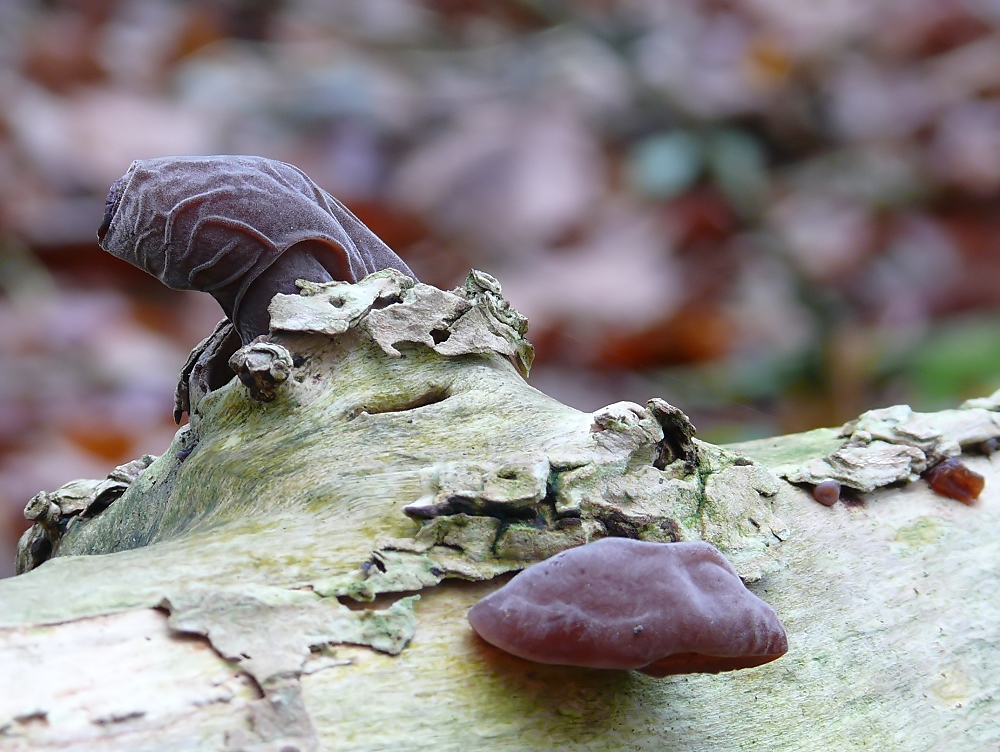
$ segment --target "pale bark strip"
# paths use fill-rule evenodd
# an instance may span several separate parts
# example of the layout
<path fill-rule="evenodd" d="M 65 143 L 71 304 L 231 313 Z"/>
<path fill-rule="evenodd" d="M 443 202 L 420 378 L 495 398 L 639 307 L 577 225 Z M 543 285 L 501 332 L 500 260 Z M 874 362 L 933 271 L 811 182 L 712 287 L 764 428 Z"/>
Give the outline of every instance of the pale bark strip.
<path fill-rule="evenodd" d="M 0 750 L 203 750 L 211 752 L 224 748 L 226 733 L 250 727 L 250 705 L 262 696 L 251 678 L 235 665 L 222 659 L 205 640 L 170 631 L 164 610 L 142 609 L 41 627 L 15 627 L 0 631 Z"/>

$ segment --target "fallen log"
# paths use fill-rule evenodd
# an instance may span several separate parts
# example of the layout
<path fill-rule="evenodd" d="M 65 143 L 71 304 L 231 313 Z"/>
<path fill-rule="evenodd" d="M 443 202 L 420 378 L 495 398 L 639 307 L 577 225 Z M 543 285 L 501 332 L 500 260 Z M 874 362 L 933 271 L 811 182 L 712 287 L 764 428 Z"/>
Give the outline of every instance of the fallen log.
<path fill-rule="evenodd" d="M 191 418 L 162 457 L 138 459 L 103 481 L 78 482 L 34 498 L 27 511 L 36 523 L 21 542 L 18 577 L 0 582 L 0 750 L 138 750 L 618 749 L 697 750 L 993 749 L 1000 745 L 1000 535 L 1000 469 L 992 456 L 970 452 L 1000 435 L 1000 406 L 993 397 L 940 413 L 916 414 L 903 406 L 867 414 L 848 426 L 723 447 L 702 443 L 681 411 L 654 397 L 645 405 L 618 403 L 589 414 L 561 405 L 523 381 L 532 357 L 524 320 L 503 299 L 495 279 L 475 271 L 463 288 L 445 293 L 387 269 L 356 283 L 304 284 L 300 295 L 277 295 L 271 304 L 271 334 L 240 349 L 231 361 L 239 376 L 219 389 L 206 387 L 195 358 L 185 372 Z M 775 662 L 737 672 L 667 676 L 539 664 L 508 655 L 475 636 L 466 619 L 469 608 L 520 570 L 566 549 L 609 536 L 660 542 L 704 540 L 722 550 L 748 588 L 775 608 L 788 634 L 789 651 Z M 920 477 L 930 463 L 965 450 L 961 461 L 986 478 L 985 492 L 970 506 L 937 494 Z M 813 499 L 811 487 L 829 478 L 843 485 L 846 496 L 828 508 Z"/>

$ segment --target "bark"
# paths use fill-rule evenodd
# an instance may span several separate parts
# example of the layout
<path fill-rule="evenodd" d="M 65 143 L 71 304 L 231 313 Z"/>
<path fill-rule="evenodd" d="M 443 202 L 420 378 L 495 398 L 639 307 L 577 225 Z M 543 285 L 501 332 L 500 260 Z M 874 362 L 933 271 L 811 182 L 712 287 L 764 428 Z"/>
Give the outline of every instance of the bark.
<path fill-rule="evenodd" d="M 79 482 L 35 498 L 27 511 L 36 524 L 21 543 L 20 576 L 0 583 L 0 750 L 100 750 L 657 749 L 699 750 L 992 749 L 1000 745 L 1000 619 L 999 466 L 990 456 L 966 454 L 962 461 L 986 477 L 986 491 L 972 507 L 933 493 L 919 475 L 929 463 L 1000 435 L 996 399 L 979 400 L 940 414 L 917 414 L 902 406 L 867 414 L 847 426 L 722 448 L 699 442 L 682 412 L 657 399 L 581 413 L 537 392 L 521 378 L 532 360 L 523 319 L 505 303 L 494 279 L 475 272 L 465 287 L 449 294 L 384 271 L 359 283 L 304 286 L 303 295 L 274 298 L 271 335 L 242 349 L 232 360 L 241 377 L 209 392 L 187 368 L 191 420 L 164 455 L 125 465 L 105 481 Z M 725 553 L 749 587 L 777 610 L 788 632 L 790 652 L 772 664 L 733 673 L 666 677 L 535 664 L 504 654 L 475 637 L 464 617 L 469 607 L 520 569 L 566 548 L 608 535 L 663 541 L 706 539 Z M 829 509 L 785 477 L 806 485 L 833 477 L 856 492 Z"/>

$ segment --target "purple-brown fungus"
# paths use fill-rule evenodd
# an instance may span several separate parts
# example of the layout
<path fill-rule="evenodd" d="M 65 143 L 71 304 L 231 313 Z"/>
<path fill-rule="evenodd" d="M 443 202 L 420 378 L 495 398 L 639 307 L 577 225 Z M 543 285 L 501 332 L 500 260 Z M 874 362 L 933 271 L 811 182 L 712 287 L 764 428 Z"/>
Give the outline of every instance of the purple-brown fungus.
<path fill-rule="evenodd" d="M 705 542 L 653 543 L 620 538 L 608 538 L 560 553 L 523 571 L 501 588 L 476 604 L 467 615 L 472 628 L 486 641 L 507 652 L 536 662 L 610 669 L 635 669 L 654 676 L 699 672 L 713 673 L 755 666 L 774 660 L 787 652 L 787 636 L 773 608 L 746 589 L 730 563 L 716 548 Z"/>
<path fill-rule="evenodd" d="M 825 480 L 813 487 L 813 496 L 816 501 L 825 506 L 832 506 L 840 500 L 841 488 L 841 484 L 834 480 Z"/>
<path fill-rule="evenodd" d="M 354 282 L 383 268 L 393 268 L 413 277 L 406 264 L 344 206 L 293 165 L 261 157 L 227 156 L 169 157 L 135 161 L 110 190 L 98 238 L 103 249 L 152 274 L 169 288 L 209 292 L 217 299 L 245 345 L 269 329 L 268 305 L 275 293 L 297 294 L 296 280 Z"/>
<path fill-rule="evenodd" d="M 970 506 L 975 503 L 985 486 L 985 480 L 983 476 L 971 470 L 954 457 L 948 457 L 934 465 L 924 472 L 923 476 L 934 491 L 939 494 L 959 501 Z"/>

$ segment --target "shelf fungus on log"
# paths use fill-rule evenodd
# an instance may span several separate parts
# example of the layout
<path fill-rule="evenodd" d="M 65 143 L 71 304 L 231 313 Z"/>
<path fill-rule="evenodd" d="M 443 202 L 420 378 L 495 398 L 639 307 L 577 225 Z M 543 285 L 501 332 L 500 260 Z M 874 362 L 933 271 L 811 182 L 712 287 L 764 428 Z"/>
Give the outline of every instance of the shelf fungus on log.
<path fill-rule="evenodd" d="M 66 600 L 59 586 L 43 587 L 30 606 L 33 618 L 57 620 L 104 613 L 103 609 L 167 608 L 173 628 L 206 636 L 215 649 L 257 680 L 264 696 L 260 701 L 281 733 L 311 738 L 301 687 L 303 678 L 325 654 L 346 642 L 405 657 L 410 636 L 422 628 L 412 600 L 398 601 L 394 611 L 359 604 L 396 593 L 431 593 L 447 578 L 486 583 L 499 574 L 518 571 L 556 554 L 612 535 L 659 543 L 705 539 L 723 550 L 740 576 L 751 582 L 779 569 L 787 527 L 771 509 L 780 481 L 765 467 L 695 439 L 693 427 L 681 411 L 660 400 L 616 403 L 591 413 L 577 411 L 533 389 L 524 381 L 533 357 L 525 319 L 505 301 L 498 281 L 477 270 L 456 290 L 443 291 L 414 281 L 395 269 L 383 269 L 356 283 L 299 281 L 299 294 L 276 294 L 270 306 L 269 334 L 244 346 L 233 362 L 241 376 L 216 386 L 208 376 L 227 332 L 221 326 L 186 366 L 191 423 L 180 428 L 168 450 L 95 506 L 92 482 L 77 493 L 88 512 L 61 528 L 49 503 L 36 502 L 38 518 L 20 543 L 19 571 L 33 582 L 57 577 L 65 566 L 109 571 L 116 559 L 130 562 L 87 590 L 87 598 Z M 248 619 L 274 633 L 261 642 L 240 629 Z M 336 599 L 355 601 L 349 617 Z M 332 668 L 345 664 L 337 658 L 320 664 Z"/>
<path fill-rule="evenodd" d="M 535 662 L 609 669 L 633 669 L 655 676 L 701 672 L 715 673 L 763 665 L 788 652 L 787 636 L 773 608 L 746 589 L 730 563 L 715 547 L 703 542 L 658 544 L 610 537 L 559 554 L 525 570 L 508 583 L 473 606 L 468 615 L 469 623 L 484 640 L 508 652 Z"/>
<path fill-rule="evenodd" d="M 192 361 L 204 360 L 203 373 L 212 389 L 222 385 L 233 375 L 224 368 L 239 339 L 245 346 L 269 331 L 268 305 L 276 293 L 295 294 L 298 280 L 320 283 L 338 280 L 355 282 L 374 272 L 390 267 L 415 280 L 405 263 L 344 206 L 293 165 L 257 156 L 224 155 L 171 157 L 134 161 L 125 174 L 111 186 L 106 202 L 105 217 L 97 235 L 102 248 L 158 278 L 168 288 L 209 292 L 219 302 L 233 328 L 220 325 Z M 175 418 L 188 411 L 186 383 L 178 387 Z"/>
<path fill-rule="evenodd" d="M 437 586 L 449 578 L 476 582 L 482 592 L 498 574 L 519 571 L 559 553 L 609 536 L 659 543 L 705 540 L 722 550 L 739 576 L 750 583 L 780 569 L 788 527 L 773 511 L 781 483 L 766 467 L 699 440 L 683 412 L 661 400 L 616 403 L 589 414 L 560 403 L 525 383 L 533 358 L 526 319 L 505 301 L 497 279 L 473 269 L 463 286 L 447 292 L 421 283 L 391 264 L 356 281 L 299 277 L 276 291 L 266 270 L 290 258 L 291 246 L 247 286 L 240 305 L 229 309 L 237 326 L 225 321 L 193 352 L 182 370 L 175 407 L 191 416 L 164 453 L 99 497 L 97 481 L 66 490 L 65 500 L 39 499 L 30 508 L 34 524 L 20 542 L 17 585 L 36 593 L 17 608 L 0 608 L 0 627 L 31 618 L 46 624 L 134 609 L 167 609 L 172 629 L 198 634 L 260 685 L 260 711 L 274 720 L 253 729 L 305 740 L 300 749 L 316 748 L 302 685 L 311 670 L 348 664 L 327 654 L 349 644 L 408 660 L 410 637 L 425 628 L 411 598 L 379 609 L 395 593 L 422 593 L 422 605 L 459 590 Z M 169 285 L 177 281 L 172 235 L 162 217 L 128 243 L 124 221 L 139 222 L 129 198 L 148 165 L 142 163 L 114 189 L 102 238 L 105 248 L 140 261 Z M 191 280 L 224 271 L 225 254 L 257 237 L 244 225 L 206 222 L 217 251 L 207 258 L 187 222 L 197 200 L 177 209 L 178 253 L 189 254 Z M 265 333 L 241 317 L 261 288 L 268 301 Z M 184 174 L 196 160 L 166 161 L 161 168 Z M 173 207 L 166 193 L 150 205 Z M 465 606 L 450 618 L 462 628 Z M 69 570 L 77 573 L 71 589 L 62 574 Z M 248 622 L 268 633 L 260 640 Z"/>
<path fill-rule="evenodd" d="M 968 509 L 929 498 L 922 487 L 888 490 L 879 509 L 821 509 L 777 477 L 842 450 L 861 466 L 868 447 L 891 447 L 899 460 L 878 477 L 910 477 L 933 454 L 987 446 L 996 437 L 1000 395 L 942 414 L 870 413 L 868 424 L 765 440 L 743 449 L 702 443 L 681 411 L 661 401 L 618 402 L 589 414 L 560 403 L 525 383 L 532 356 L 525 319 L 506 303 L 496 279 L 475 270 L 458 290 L 439 291 L 390 266 L 353 282 L 299 275 L 271 298 L 263 340 L 225 322 L 196 350 L 183 369 L 176 405 L 192 417 L 161 456 L 121 468 L 106 481 L 81 481 L 35 498 L 27 511 L 34 524 L 19 544 L 19 576 L 0 581 L 0 683 L 20 688 L 0 701 L 0 734 L 31 750 L 86 745 L 129 750 L 146 739 L 183 749 L 464 748 L 490 739 L 495 747 L 543 749 L 621 748 L 625 734 L 639 746 L 717 748 L 720 729 L 733 729 L 738 747 L 766 725 L 775 749 L 799 749 L 818 732 L 835 747 L 846 737 L 873 739 L 883 747 L 925 749 L 928 738 L 977 750 L 997 746 L 992 699 L 998 671 L 991 640 L 997 619 L 997 579 L 980 566 L 996 547 L 994 498 Z M 786 619 L 796 644 L 784 660 L 752 673 L 669 681 L 548 666 L 497 673 L 517 660 L 474 641 L 463 615 L 498 585 L 496 574 L 550 566 L 554 560 L 621 548 L 628 556 L 606 569 L 620 599 L 650 587 L 664 597 L 621 604 L 627 645 L 645 645 L 660 623 L 684 626 L 690 606 L 659 623 L 653 616 L 686 579 L 652 578 L 640 550 L 669 551 L 683 560 L 693 545 L 693 573 L 682 567 L 699 599 L 718 588 L 747 604 L 740 580 L 759 588 Z M 764 605 L 748 607 L 762 627 L 727 637 L 614 659 L 652 674 L 732 668 L 732 659 L 756 663 L 785 649 Z M 131 183 L 113 190 L 104 241 L 114 236 Z M 243 296 L 243 311 L 256 293 L 270 295 L 265 269 Z M 236 364 L 246 378 L 235 379 L 227 360 L 249 344 Z M 980 456 L 969 464 L 992 471 L 993 461 Z M 318 261 L 318 245 L 298 247 Z M 249 235 L 234 224 L 237 246 Z M 743 725 L 749 707 L 760 722 Z M 229 253 L 224 231 L 217 252 Z M 611 614 L 604 598 L 595 613 Z"/>

